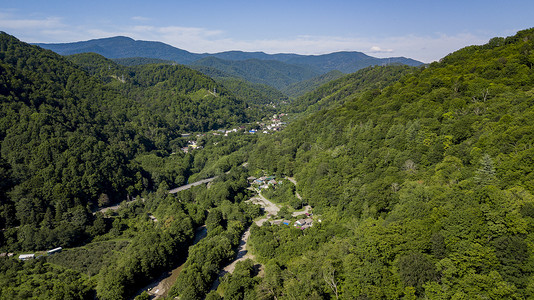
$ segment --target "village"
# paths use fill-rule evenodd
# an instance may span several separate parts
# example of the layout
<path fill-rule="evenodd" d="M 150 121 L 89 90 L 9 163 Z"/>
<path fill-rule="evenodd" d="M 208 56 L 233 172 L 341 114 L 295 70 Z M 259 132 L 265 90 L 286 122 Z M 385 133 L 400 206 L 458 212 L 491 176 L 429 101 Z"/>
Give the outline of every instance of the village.
<path fill-rule="evenodd" d="M 277 181 L 275 176 L 269 175 L 271 176 L 263 176 L 258 178 L 251 176 L 247 178 L 251 189 L 255 190 L 258 194 L 258 197 L 253 198 L 251 203 L 262 205 L 266 211 L 267 214 L 266 219 L 277 217 L 280 210 L 280 205 L 275 204 L 264 197 L 261 193 L 262 191 L 271 187 L 276 188 L 276 186 L 283 183 L 283 181 Z M 293 226 L 298 229 L 304 230 L 313 226 L 313 222 L 311 208 L 308 204 L 303 211 L 296 211 L 291 214 L 292 217 L 306 216 L 306 218 L 301 218 L 295 221 L 291 221 L 286 219 L 277 219 L 269 221 L 273 225 L 279 225 Z M 296 197 L 302 200 L 301 196 L 296 192 Z M 295 183 L 293 179 L 288 178 L 289 181 Z M 266 208 L 271 207 L 271 210 Z M 321 220 L 317 221 L 321 223 Z"/>
<path fill-rule="evenodd" d="M 288 114 L 282 113 L 273 115 L 269 120 L 261 122 L 256 122 L 255 124 L 251 124 L 247 126 L 243 125 L 235 128 L 229 129 L 221 129 L 201 134 L 197 134 L 196 137 L 199 138 L 207 135 L 220 136 L 224 136 L 226 137 L 233 134 L 270 134 L 277 131 L 281 131 L 288 123 L 282 120 L 283 117 L 287 117 Z M 194 139 L 192 138 L 188 140 L 187 145 L 181 148 L 181 152 L 187 153 L 194 150 L 202 149 L 202 146 Z M 193 135 L 189 133 L 183 133 L 181 137 L 193 137 Z"/>

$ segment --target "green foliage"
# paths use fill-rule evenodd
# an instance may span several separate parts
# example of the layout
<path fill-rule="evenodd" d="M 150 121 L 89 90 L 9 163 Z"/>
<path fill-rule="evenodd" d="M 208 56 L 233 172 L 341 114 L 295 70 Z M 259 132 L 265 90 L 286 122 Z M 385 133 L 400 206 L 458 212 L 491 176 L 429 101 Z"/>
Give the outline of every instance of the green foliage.
<path fill-rule="evenodd" d="M 74 271 L 53 266 L 45 262 L 46 258 L 25 262 L 20 262 L 16 260 L 2 258 L 2 263 L 0 263 L 0 299 L 59 299 L 93 299 L 94 295 L 91 290 L 91 283 L 79 273 Z"/>
<path fill-rule="evenodd" d="M 207 67 L 214 68 L 232 76 L 244 79 L 250 82 L 258 84 L 265 84 L 273 87 L 279 90 L 293 83 L 297 82 L 317 76 L 319 73 L 309 66 L 295 65 L 273 60 L 247 59 L 248 60 L 232 61 L 213 57 L 209 57 L 195 61 L 192 65 L 193 68 L 200 67 Z"/>
<path fill-rule="evenodd" d="M 237 263 L 232 274 L 226 274 L 222 279 L 217 291 L 221 291 L 223 299 L 258 299 L 254 289 L 257 280 L 254 277 L 255 273 L 254 264 L 251 259 L 245 260 Z"/>
<path fill-rule="evenodd" d="M 290 124 L 282 133 L 260 137 L 244 136 L 227 139 L 208 135 L 196 141 L 205 148 L 186 154 L 168 154 L 183 145 L 181 131 L 214 128 L 227 124 L 216 119 L 230 114 L 235 122 L 245 115 L 231 112 L 245 106 L 210 79 L 182 66 L 154 65 L 125 68 L 91 55 L 77 57 L 87 72 L 46 51 L 20 43 L 5 34 L 0 41 L 1 152 L 0 171 L 1 223 L 8 228 L 1 232 L 2 249 L 31 249 L 88 243 L 82 248 L 68 249 L 52 259 L 54 265 L 38 261 L 24 263 L 11 259 L 1 266 L 2 298 L 52 297 L 54 287 L 61 297 L 84 298 L 95 290 L 99 299 L 120 299 L 131 296 L 136 288 L 182 262 L 179 257 L 188 258 L 170 295 L 186 299 L 216 298 L 375 299 L 473 299 L 526 299 L 534 296 L 533 220 L 534 216 L 533 142 L 534 102 L 534 32 L 531 28 L 512 37 L 492 39 L 487 45 L 466 47 L 425 68 L 391 67 L 370 68 L 333 82 L 302 98 L 300 110 L 315 102 L 308 114 Z M 298 183 L 296 188 L 287 182 L 266 193 L 277 201 L 291 203 L 296 189 L 313 210 L 314 225 L 304 230 L 284 225 L 251 225 L 250 250 L 265 267 L 264 278 L 257 277 L 250 261 L 238 265 L 234 273 L 223 278 L 219 290 L 208 293 L 222 266 L 235 257 L 235 250 L 246 227 L 260 214 L 258 208 L 244 201 L 250 196 L 244 161 L 252 171 L 265 170 L 279 178 L 292 175 Z M 101 214 L 93 215 L 89 209 L 136 193 L 145 194 L 104 218 Z M 200 186 L 175 194 L 167 194 L 168 186 L 219 175 L 209 186 Z M 111 257 L 85 266 L 72 261 L 72 253 Z M 208 235 L 193 246 L 194 228 L 206 224 Z M 96 279 L 86 280 L 77 272 L 96 274 Z M 41 279 L 41 274 L 51 274 L 53 286 Z M 54 264 L 77 270 L 63 270 Z M 287 208 L 281 216 L 290 217 Z M 197 108 L 209 113 L 204 117 Z M 37 281 L 37 289 L 28 288 Z"/>
<path fill-rule="evenodd" d="M 362 69 L 352 74 L 341 77 L 336 75 L 335 73 L 331 76 L 324 75 L 326 80 L 323 85 L 299 97 L 290 104 L 294 112 L 306 112 L 310 113 L 318 111 L 322 109 L 336 107 L 359 95 L 363 98 L 370 101 L 379 94 L 381 89 L 395 82 L 403 75 L 413 72 L 416 68 L 405 66 L 397 66 L 377 67 L 375 66 Z M 340 79 L 333 80 L 336 76 Z"/>
<path fill-rule="evenodd" d="M 284 88 L 282 91 L 284 93 L 292 98 L 297 98 L 309 92 L 311 92 L 321 86 L 329 82 L 337 79 L 344 76 L 346 74 L 336 70 L 334 70 L 329 72 L 313 78 L 292 84 Z"/>
<path fill-rule="evenodd" d="M 113 61 L 114 62 L 120 65 L 125 66 L 133 66 L 149 64 L 167 64 L 171 65 L 176 64 L 176 62 L 169 60 L 155 58 L 139 57 L 132 57 L 128 58 L 118 58 L 112 59 Z"/>
<path fill-rule="evenodd" d="M 244 121 L 244 104 L 232 96 L 211 79 L 183 66 L 155 65 L 124 67 L 96 54 L 80 54 L 67 58 L 80 67 L 49 51 L 25 44 L 2 32 L 0 39 L 0 99 L 1 177 L 1 225 L 11 227 L 4 235 L 11 250 L 22 249 L 26 250 L 73 246 L 106 232 L 106 228 L 101 220 L 91 215 L 90 209 L 115 203 L 139 194 L 145 190 L 156 190 L 160 185 L 177 186 L 186 183 L 192 167 L 192 157 L 178 150 L 187 142 L 180 136 L 184 131 L 213 129 Z M 217 95 L 209 92 L 215 87 L 218 91 Z M 168 155 L 173 151 L 180 153 Z"/>
<path fill-rule="evenodd" d="M 534 36 L 532 28 L 505 39 L 495 39 L 486 45 L 466 47 L 425 68 L 390 67 L 370 68 L 330 83 L 301 98 L 303 112 L 311 103 L 310 114 L 292 123 L 282 132 L 259 141 L 249 155 L 249 167 L 292 176 L 297 180 L 299 193 L 323 222 L 301 232 L 302 238 L 289 238 L 293 229 L 285 226 L 252 227 L 250 242 L 259 261 L 279 267 L 266 269 L 265 279 L 257 285 L 258 294 L 266 298 L 284 295 L 308 298 L 329 296 L 350 299 L 412 299 L 417 298 L 440 299 L 502 298 L 517 299 L 532 297 L 532 286 L 528 282 L 533 279 L 532 256 L 532 208 L 534 188 L 532 184 L 532 138 L 534 73 L 531 57 L 534 50 Z M 328 223 L 340 229 L 340 233 L 326 235 L 322 231 Z M 318 239 L 303 244 L 309 234 Z M 329 261 L 319 271 L 317 261 Z M 314 292 L 307 290 L 307 286 L 315 287 Z M 366 81 L 369 75 L 376 80 Z"/>
<path fill-rule="evenodd" d="M 263 196 L 272 201 L 279 204 L 283 203 L 291 205 L 294 209 L 298 209 L 302 207 L 303 203 L 296 197 L 295 191 L 296 189 L 294 184 L 290 181 L 286 179 L 280 179 L 276 185 L 270 185 L 268 188 L 261 191 Z"/>
<path fill-rule="evenodd" d="M 68 249 L 48 257 L 47 261 L 53 264 L 68 268 L 89 276 L 93 276 L 99 273 L 104 266 L 110 263 L 115 259 L 117 254 L 122 254 L 130 242 L 123 240 L 121 241 L 110 241 L 94 243 L 91 243 L 83 247 Z"/>

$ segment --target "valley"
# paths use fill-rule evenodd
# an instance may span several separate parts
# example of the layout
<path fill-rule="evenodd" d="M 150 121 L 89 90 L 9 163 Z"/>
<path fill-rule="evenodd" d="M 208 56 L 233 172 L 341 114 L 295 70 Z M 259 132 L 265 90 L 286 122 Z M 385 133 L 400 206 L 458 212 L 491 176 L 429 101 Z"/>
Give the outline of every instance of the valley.
<path fill-rule="evenodd" d="M 0 299 L 488 299 L 531 299 L 534 293 L 534 29 L 527 29 L 505 38 L 496 37 L 481 45 L 464 47 L 428 65 L 385 64 L 357 53 L 343 52 L 314 56 L 231 51 L 212 54 L 195 54 L 159 43 L 137 41 L 123 37 L 60 45 L 47 45 L 57 53 L 24 42 L 3 32 L 0 39 L 0 254 Z M 39 253 L 35 259 L 18 260 L 20 254 Z M 325 57 L 338 69 L 326 68 Z M 43 249 L 62 248 L 47 254 Z"/>

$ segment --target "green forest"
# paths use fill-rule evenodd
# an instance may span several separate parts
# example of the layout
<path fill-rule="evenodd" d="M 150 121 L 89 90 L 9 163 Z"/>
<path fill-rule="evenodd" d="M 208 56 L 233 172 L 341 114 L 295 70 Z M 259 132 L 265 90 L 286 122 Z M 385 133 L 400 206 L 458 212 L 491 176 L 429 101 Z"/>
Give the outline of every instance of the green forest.
<path fill-rule="evenodd" d="M 0 39 L 0 254 L 15 253 L 14 257 L 0 257 L 0 299 L 151 299 L 150 290 L 142 288 L 180 265 L 180 273 L 164 298 L 195 299 L 532 299 L 534 293 L 534 28 L 506 38 L 496 37 L 483 45 L 465 47 L 433 63 L 418 67 L 397 65 L 369 67 L 332 80 L 276 108 L 264 98 L 282 99 L 277 91 L 224 76 L 222 71 L 217 81 L 188 67 L 156 61 L 125 60 L 123 65 L 91 53 L 63 57 L 2 33 Z M 286 129 L 270 134 L 249 134 L 267 115 L 283 111 L 291 113 Z M 236 258 L 246 235 L 246 256 L 229 272 L 224 270 Z M 207 178 L 213 181 L 174 193 L 168 190 Z M 270 200 L 280 211 L 276 214 L 249 198 Z M 17 255 L 35 252 L 36 259 L 21 261 Z M 242 131 L 225 135 L 216 130 L 241 127 Z M 306 217 L 314 223 L 307 227 L 292 226 Z M 48 256 L 45 251 L 62 246 L 62 252 Z M 193 139 L 196 143 L 194 150 L 182 151 Z M 316 83 L 307 81 L 297 90 Z M 306 208 L 307 215 L 294 213 Z"/>

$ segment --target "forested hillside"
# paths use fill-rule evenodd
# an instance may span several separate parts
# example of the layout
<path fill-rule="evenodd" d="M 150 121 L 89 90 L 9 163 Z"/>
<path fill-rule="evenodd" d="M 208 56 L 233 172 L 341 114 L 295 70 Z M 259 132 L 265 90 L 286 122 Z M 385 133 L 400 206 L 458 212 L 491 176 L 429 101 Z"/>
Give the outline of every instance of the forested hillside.
<path fill-rule="evenodd" d="M 267 104 L 271 103 L 278 104 L 283 101 L 289 100 L 287 96 L 275 88 L 265 84 L 257 83 L 253 83 L 244 79 L 212 67 L 200 66 L 192 66 L 192 68 L 212 78 L 234 94 L 248 104 Z"/>
<path fill-rule="evenodd" d="M 246 172 L 238 167 L 246 158 L 243 147 L 254 143 L 255 135 L 240 136 L 233 139 L 212 135 L 200 135 L 197 141 L 204 150 L 185 153 L 179 149 L 189 142 L 181 136 L 186 130 L 204 131 L 245 121 L 245 105 L 208 77 L 183 66 L 155 65 L 132 67 L 119 66 L 97 54 L 85 54 L 64 58 L 50 51 L 26 44 L 2 32 L 0 36 L 0 183 L 0 261 L 0 299 L 7 299 L 123 299 L 135 296 L 139 288 L 185 261 L 194 237 L 206 220 L 208 212 L 216 207 L 221 210 L 218 228 L 209 227 L 206 242 L 197 244 L 199 248 L 212 239 L 220 246 L 210 251 L 225 250 L 224 255 L 198 262 L 213 270 L 210 274 L 196 274 L 210 282 L 219 267 L 233 257 L 236 238 L 251 219 L 259 214 L 259 209 L 243 202 L 247 197 Z M 191 177 L 220 176 L 207 190 L 206 185 L 175 194 L 166 193 L 171 187 L 184 185 Z M 16 258 L 22 253 L 34 253 L 36 258 L 25 262 Z M 63 251 L 47 256 L 46 250 L 62 247 Z M 109 206 L 122 200 L 122 205 L 104 210 Z M 16 257 L 7 257 L 9 252 L 16 252 Z"/>
<path fill-rule="evenodd" d="M 0 37 L 1 78 L 0 83 L 0 120 L 2 195 L 0 227 L 9 229 L 2 233 L 12 249 L 40 249 L 59 244 L 67 246 L 85 239 L 86 235 L 79 231 L 92 221 L 88 209 L 137 195 L 146 189 L 154 189 L 162 181 L 178 185 L 186 182 L 191 167 L 185 159 L 168 174 L 151 175 L 143 165 L 135 162 L 141 155 L 157 150 L 162 157 L 188 143 L 180 137 L 183 132 L 214 129 L 244 121 L 244 104 L 234 98 L 212 80 L 193 70 L 180 66 L 153 65 L 126 69 L 98 55 L 83 55 L 70 58 L 85 66 L 85 71 L 56 54 L 21 42 L 3 33 Z M 219 89 L 216 95 L 210 93 L 213 88 Z"/>
<path fill-rule="evenodd" d="M 464 48 L 427 67 L 411 70 L 390 86 L 377 88 L 361 95 L 349 93 L 340 97 L 341 107 L 320 111 L 293 123 L 284 131 L 260 142 L 251 155 L 250 166 L 295 177 L 300 194 L 322 221 L 303 231 L 283 226 L 265 226 L 252 228 L 251 238 L 257 259 L 266 265 L 265 274 L 254 290 L 264 299 L 280 298 L 407 299 L 531 299 L 534 295 L 534 201 L 533 168 L 534 148 L 534 30 L 530 29 L 508 38 L 494 38 L 485 45 Z M 332 87 L 331 95 L 344 90 L 343 85 L 338 88 Z"/>
<path fill-rule="evenodd" d="M 327 81 L 322 85 L 295 99 L 291 104 L 291 109 L 295 112 L 303 112 L 305 111 L 309 113 L 316 112 L 322 109 L 336 107 L 352 99 L 359 97 L 372 97 L 384 88 L 400 79 L 404 75 L 415 71 L 418 68 L 400 65 L 395 66 L 369 67 L 360 70 L 352 74 L 346 75 L 338 79 Z"/>
<path fill-rule="evenodd" d="M 345 74 L 340 71 L 334 70 L 316 77 L 306 80 L 292 84 L 286 87 L 282 90 L 285 94 L 293 98 L 296 98 L 314 90 L 323 85 L 329 82 L 344 76 Z"/>
<path fill-rule="evenodd" d="M 235 77 L 241 78 L 250 82 L 269 85 L 279 90 L 291 84 L 320 75 L 320 73 L 312 67 L 304 65 L 295 65 L 272 60 L 272 61 L 252 59 L 241 61 L 230 61 L 212 57 L 209 57 L 193 62 L 191 67 L 207 67 L 214 68 Z"/>

